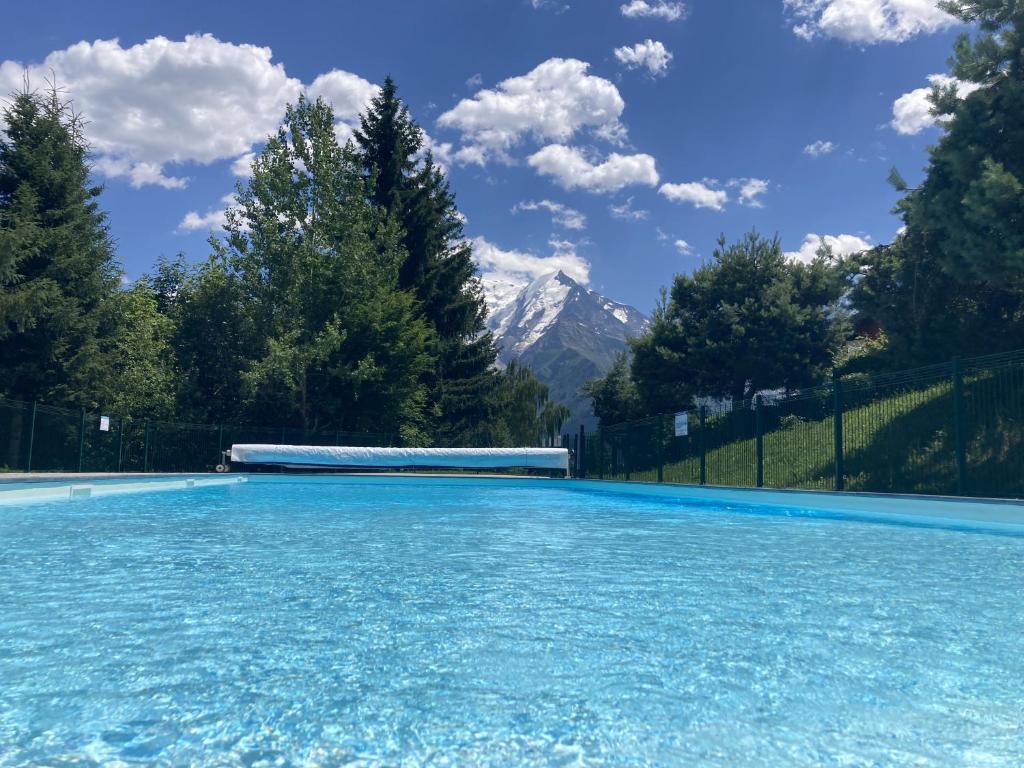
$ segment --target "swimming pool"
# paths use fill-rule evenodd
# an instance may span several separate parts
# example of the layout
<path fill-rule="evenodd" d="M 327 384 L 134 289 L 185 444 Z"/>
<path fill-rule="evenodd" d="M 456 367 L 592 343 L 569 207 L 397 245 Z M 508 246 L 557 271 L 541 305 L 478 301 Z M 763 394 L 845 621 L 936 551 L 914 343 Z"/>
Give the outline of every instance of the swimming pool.
<path fill-rule="evenodd" d="M 463 765 L 1020 765 L 1024 757 L 1024 533 L 973 530 L 970 523 L 894 525 L 809 509 L 745 505 L 727 495 L 696 497 L 592 483 L 469 479 L 254 477 L 249 483 L 0 507 L 0 765 L 154 763 L 208 765 L 458 764 Z"/>

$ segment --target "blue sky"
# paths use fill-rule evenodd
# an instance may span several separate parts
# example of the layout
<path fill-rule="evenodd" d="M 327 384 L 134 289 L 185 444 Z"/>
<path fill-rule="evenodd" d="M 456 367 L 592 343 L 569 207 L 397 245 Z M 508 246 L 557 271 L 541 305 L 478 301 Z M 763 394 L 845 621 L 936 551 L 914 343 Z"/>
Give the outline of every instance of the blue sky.
<path fill-rule="evenodd" d="M 72 2 L 58 1 L 8 7 L 0 34 L 0 86 L 9 93 L 27 67 L 35 84 L 53 69 L 86 116 L 120 257 L 130 278 L 147 271 L 158 256 L 182 251 L 196 261 L 208 255 L 207 239 L 249 153 L 279 120 L 283 104 L 305 88 L 336 103 L 343 138 L 361 102 L 389 72 L 448 169 L 470 236 L 476 239 L 483 271 L 522 281 L 559 266 L 608 296 L 649 311 L 674 274 L 691 270 L 709 256 L 720 233 L 735 239 L 751 228 L 779 235 L 790 253 L 825 236 L 841 251 L 890 240 L 900 224 L 889 212 L 897 197 L 884 181 L 891 165 L 915 180 L 939 131 L 929 123 L 925 100 L 930 77 L 943 73 L 958 28 L 928 0 L 488 0 L 414 0 L 366 2 Z"/>

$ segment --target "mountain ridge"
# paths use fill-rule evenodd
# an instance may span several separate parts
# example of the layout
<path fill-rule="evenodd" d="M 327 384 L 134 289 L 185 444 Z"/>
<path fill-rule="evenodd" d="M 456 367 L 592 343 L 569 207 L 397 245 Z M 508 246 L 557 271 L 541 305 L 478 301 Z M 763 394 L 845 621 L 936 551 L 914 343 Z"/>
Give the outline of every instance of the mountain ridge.
<path fill-rule="evenodd" d="M 628 349 L 626 339 L 640 334 L 647 328 L 648 318 L 635 308 L 612 300 L 587 288 L 561 270 L 542 275 L 527 283 L 507 276 L 485 275 L 482 280 L 489 309 L 488 326 L 495 336 L 499 349 L 499 364 L 505 366 L 514 359 L 531 368 L 540 380 L 549 386 L 552 398 L 568 406 L 572 414 L 567 426 L 575 430 L 581 425 L 592 427 L 597 425 L 590 402 L 579 390 L 586 381 L 603 375 L 611 366 L 617 354 Z"/>

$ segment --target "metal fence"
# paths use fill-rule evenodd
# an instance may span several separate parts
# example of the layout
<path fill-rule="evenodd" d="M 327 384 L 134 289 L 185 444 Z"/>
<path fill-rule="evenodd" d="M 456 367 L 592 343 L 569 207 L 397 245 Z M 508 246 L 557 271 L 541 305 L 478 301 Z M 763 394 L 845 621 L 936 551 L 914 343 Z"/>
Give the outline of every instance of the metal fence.
<path fill-rule="evenodd" d="M 213 470 L 221 460 L 221 452 L 235 443 L 265 443 L 293 445 L 393 446 L 397 439 L 395 435 L 324 430 L 221 425 L 212 426 L 138 419 L 71 410 L 46 405 L 0 399 L 0 471 L 51 472 L 201 472 Z"/>
<path fill-rule="evenodd" d="M 838 376 L 829 384 L 789 394 L 764 394 L 744 402 L 700 407 L 681 414 L 659 416 L 573 435 L 575 476 L 625 481 L 664 482 L 703 485 L 1024 498 L 1024 351 L 961 360 L 891 374 Z"/>

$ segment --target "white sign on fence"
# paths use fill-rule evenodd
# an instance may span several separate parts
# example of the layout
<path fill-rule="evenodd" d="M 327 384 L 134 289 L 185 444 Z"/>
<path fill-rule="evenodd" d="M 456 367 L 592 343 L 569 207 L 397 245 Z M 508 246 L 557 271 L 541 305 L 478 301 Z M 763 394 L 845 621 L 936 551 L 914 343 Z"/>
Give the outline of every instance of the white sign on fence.
<path fill-rule="evenodd" d="M 110 431 L 110 417 L 105 415 L 100 417 L 100 421 L 99 426 L 100 431 Z"/>
<path fill-rule="evenodd" d="M 675 437 L 688 436 L 688 412 L 682 412 L 675 414 Z"/>

